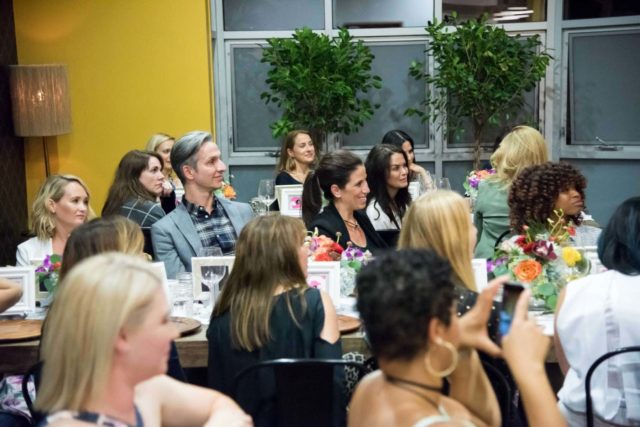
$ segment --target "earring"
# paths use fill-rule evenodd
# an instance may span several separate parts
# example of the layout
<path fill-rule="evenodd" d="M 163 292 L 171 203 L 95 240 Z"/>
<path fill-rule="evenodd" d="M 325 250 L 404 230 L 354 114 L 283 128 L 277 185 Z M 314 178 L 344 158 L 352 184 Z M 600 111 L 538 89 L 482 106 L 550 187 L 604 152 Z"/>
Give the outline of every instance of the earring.
<path fill-rule="evenodd" d="M 445 369 L 440 371 L 435 370 L 432 365 L 430 358 L 431 351 L 428 351 L 424 359 L 425 368 L 428 373 L 432 375 L 440 378 L 445 377 L 449 375 L 456 369 L 458 361 L 458 353 L 454 346 L 449 342 L 437 337 L 436 344 L 445 348 L 451 352 L 451 365 Z"/>

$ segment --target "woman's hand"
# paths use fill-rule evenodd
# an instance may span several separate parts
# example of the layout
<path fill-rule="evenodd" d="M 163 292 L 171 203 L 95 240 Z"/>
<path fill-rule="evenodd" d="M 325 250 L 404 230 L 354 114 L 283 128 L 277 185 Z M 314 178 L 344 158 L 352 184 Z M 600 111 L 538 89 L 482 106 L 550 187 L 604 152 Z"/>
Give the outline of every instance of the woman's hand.
<path fill-rule="evenodd" d="M 516 305 L 512 322 L 509 332 L 502 340 L 502 348 L 503 356 L 510 368 L 516 378 L 527 372 L 531 371 L 535 368 L 539 368 L 539 371 L 544 372 L 544 362 L 549 349 L 550 343 L 549 337 L 545 336 L 540 328 L 533 319 L 527 319 L 528 309 L 528 302 L 530 294 L 530 290 L 524 290 L 520 296 Z"/>
<path fill-rule="evenodd" d="M 488 336 L 487 326 L 493 304 L 493 299 L 499 288 L 501 286 L 508 281 L 508 276 L 502 276 L 491 281 L 487 287 L 479 295 L 473 308 L 463 315 L 460 319 L 460 349 L 463 350 L 470 348 L 475 348 L 488 354 L 495 357 L 501 355 L 501 350 Z"/>
<path fill-rule="evenodd" d="M 163 183 L 161 197 L 165 197 L 169 196 L 174 189 L 172 184 L 169 180 L 165 180 Z"/>

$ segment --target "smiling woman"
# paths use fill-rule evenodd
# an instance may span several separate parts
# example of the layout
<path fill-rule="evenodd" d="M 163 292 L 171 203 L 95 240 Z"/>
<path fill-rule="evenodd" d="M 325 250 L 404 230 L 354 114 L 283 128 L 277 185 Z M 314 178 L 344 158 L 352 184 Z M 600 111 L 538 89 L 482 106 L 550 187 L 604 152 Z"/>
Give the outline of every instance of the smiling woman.
<path fill-rule="evenodd" d="M 118 166 L 104 206 L 102 212 L 102 216 L 117 215 L 122 215 L 138 223 L 142 229 L 145 236 L 145 253 L 153 254 L 150 236 L 150 228 L 156 221 L 165 216 L 165 213 L 158 202 L 158 197 L 162 194 L 164 179 L 162 158 L 158 153 L 134 150 L 125 154 Z"/>
<path fill-rule="evenodd" d="M 366 207 L 367 197 L 370 191 L 367 182 L 367 173 L 361 159 L 350 151 L 344 150 L 339 150 L 325 154 L 321 159 L 316 170 L 309 173 L 304 185 L 302 201 L 303 218 L 307 227 L 311 232 L 317 229 L 319 234 L 327 236 L 344 246 L 349 242 L 360 248 L 369 250 L 374 254 L 380 250 L 388 247 L 384 240 L 378 235 L 368 217 L 361 211 Z M 329 202 L 320 213 L 322 195 Z"/>
<path fill-rule="evenodd" d="M 64 250 L 68 236 L 78 226 L 86 222 L 92 212 L 89 207 L 89 192 L 85 184 L 80 178 L 70 175 L 51 175 L 44 183 L 40 189 L 33 205 L 32 228 L 36 236 L 18 246 L 16 257 L 18 266 L 29 265 L 35 262 L 41 262 L 45 256 L 55 254 L 61 255 Z"/>

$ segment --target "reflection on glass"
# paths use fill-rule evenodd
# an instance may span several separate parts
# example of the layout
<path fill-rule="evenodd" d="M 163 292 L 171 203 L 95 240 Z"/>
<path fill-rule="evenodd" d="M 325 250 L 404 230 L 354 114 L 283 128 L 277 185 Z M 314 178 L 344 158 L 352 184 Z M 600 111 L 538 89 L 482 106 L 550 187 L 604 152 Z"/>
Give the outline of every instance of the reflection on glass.
<path fill-rule="evenodd" d="M 432 2 L 421 0 L 396 0 L 392 1 L 384 0 L 333 0 L 333 28 L 378 28 L 401 27 L 424 27 L 433 15 Z"/>
<path fill-rule="evenodd" d="M 640 2 L 627 0 L 610 0 L 606 1 L 598 0 L 564 0 L 563 5 L 563 19 L 567 20 L 616 17 L 636 15 L 640 15 Z"/>
<path fill-rule="evenodd" d="M 306 26 L 312 29 L 324 29 L 324 0 L 223 0 L 224 26 L 224 31 L 239 31 L 292 30 Z"/>
<path fill-rule="evenodd" d="M 443 0 L 443 17 L 450 16 L 453 12 L 457 12 L 459 20 L 465 20 L 479 18 L 483 13 L 487 13 L 491 22 L 505 24 L 517 22 L 537 22 L 546 20 L 546 0 L 502 0 L 471 2 L 468 0 Z"/>

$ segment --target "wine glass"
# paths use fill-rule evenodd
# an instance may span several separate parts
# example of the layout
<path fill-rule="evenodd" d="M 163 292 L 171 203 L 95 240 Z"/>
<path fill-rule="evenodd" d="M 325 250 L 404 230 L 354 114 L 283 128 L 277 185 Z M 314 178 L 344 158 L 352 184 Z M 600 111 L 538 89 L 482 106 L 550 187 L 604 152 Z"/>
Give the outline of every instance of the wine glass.
<path fill-rule="evenodd" d="M 437 179 L 437 189 L 442 190 L 451 190 L 451 187 L 449 179 L 445 177 L 444 177 Z"/>
<path fill-rule="evenodd" d="M 275 184 L 273 179 L 262 179 L 259 184 L 258 195 L 263 202 L 267 208 L 267 215 L 270 209 L 270 205 L 274 202 L 275 198 Z"/>
<path fill-rule="evenodd" d="M 209 296 L 203 303 L 206 310 L 214 303 L 218 296 L 220 291 L 219 288 L 219 284 L 226 272 L 225 266 L 220 265 L 218 266 L 209 265 L 201 267 L 201 283 L 209 290 Z M 218 257 L 223 255 L 221 248 L 213 246 L 215 247 L 204 247 L 198 251 L 198 257 Z"/>

